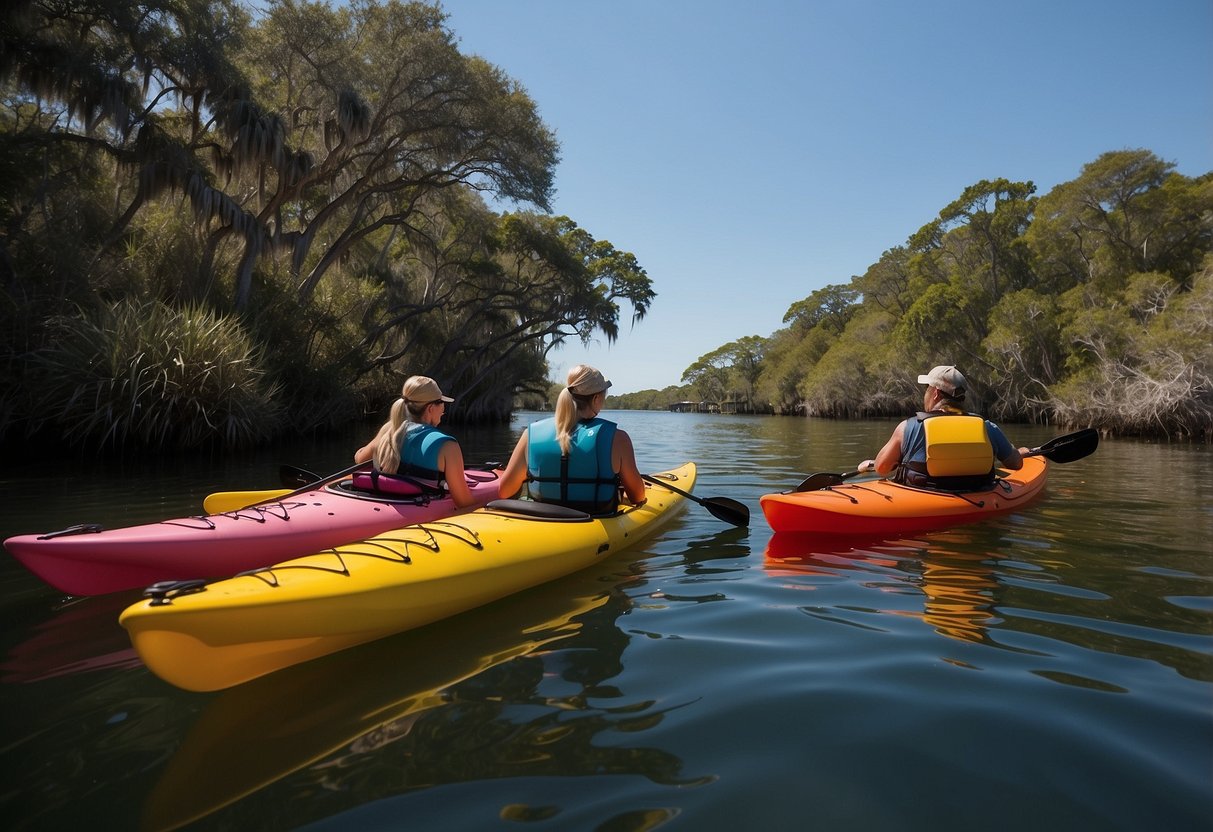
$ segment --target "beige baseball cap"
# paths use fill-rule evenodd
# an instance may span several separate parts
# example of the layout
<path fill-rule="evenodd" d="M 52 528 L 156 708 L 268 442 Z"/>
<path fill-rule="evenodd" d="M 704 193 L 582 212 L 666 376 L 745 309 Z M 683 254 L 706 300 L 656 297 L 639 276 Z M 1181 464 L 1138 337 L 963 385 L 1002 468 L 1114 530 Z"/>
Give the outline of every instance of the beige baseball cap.
<path fill-rule="evenodd" d="M 967 387 L 967 382 L 964 376 L 955 366 L 945 365 L 935 366 L 928 374 L 918 376 L 918 383 L 927 385 L 938 389 L 951 398 L 964 398 Z"/>
<path fill-rule="evenodd" d="M 439 400 L 447 402 L 454 402 L 453 398 L 444 395 L 436 382 L 431 378 L 423 376 L 412 376 L 405 382 L 402 393 L 404 400 L 417 404 L 434 402 Z"/>
<path fill-rule="evenodd" d="M 588 365 L 578 365 L 569 370 L 566 387 L 572 392 L 579 395 L 590 395 L 604 391 L 613 384 L 604 377 L 600 371 Z"/>

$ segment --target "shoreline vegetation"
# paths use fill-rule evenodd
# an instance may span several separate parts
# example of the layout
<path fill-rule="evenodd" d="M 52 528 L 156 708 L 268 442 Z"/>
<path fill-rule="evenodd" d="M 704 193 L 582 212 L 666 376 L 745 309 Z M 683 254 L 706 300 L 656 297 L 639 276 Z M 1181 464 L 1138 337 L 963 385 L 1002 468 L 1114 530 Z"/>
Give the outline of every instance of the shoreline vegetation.
<path fill-rule="evenodd" d="M 1108 152 L 1085 166 L 1079 176 L 1038 197 L 1032 182 L 984 181 L 974 184 L 902 244 L 888 250 L 860 276 L 818 290 L 788 307 L 785 328 L 770 335 L 741 338 L 700 357 L 682 376 L 683 387 L 621 395 L 607 401 L 617 407 L 665 407 L 682 400 L 708 402 L 732 412 L 796 414 L 829 417 L 902 416 L 916 409 L 922 393 L 915 376 L 935 364 L 957 364 L 975 387 L 969 406 L 1001 421 L 1097 428 L 1107 434 L 1211 440 L 1213 425 L 1213 174 L 1187 178 L 1146 149 Z"/>
<path fill-rule="evenodd" d="M 289 435 L 324 432 L 383 410 L 407 374 L 433 375 L 457 399 L 452 422 L 494 423 L 553 399 L 546 357 L 568 338 L 616 340 L 622 323 L 641 321 L 657 297 L 656 285 L 634 255 L 549 211 L 560 145 L 525 90 L 498 67 L 462 52 L 441 8 L 420 2 L 242 4 L 233 0 L 121 4 L 86 0 L 67 6 L 20 1 L 0 17 L 0 175 L 0 444 L 77 450 L 235 449 Z M 1213 439 L 1213 172 L 1190 178 L 1144 148 L 1108 151 L 1043 196 L 1031 181 L 983 180 L 967 188 L 907 240 L 883 252 L 865 272 L 790 303 L 781 330 L 724 344 L 687 367 L 678 386 L 608 397 L 608 408 L 665 409 L 680 401 L 710 402 L 725 411 L 833 417 L 901 416 L 917 407 L 916 373 L 937 363 L 956 363 L 977 386 L 974 407 L 1001 421 L 1096 427 L 1106 434 Z M 486 194 L 519 206 L 510 213 L 491 210 Z"/>

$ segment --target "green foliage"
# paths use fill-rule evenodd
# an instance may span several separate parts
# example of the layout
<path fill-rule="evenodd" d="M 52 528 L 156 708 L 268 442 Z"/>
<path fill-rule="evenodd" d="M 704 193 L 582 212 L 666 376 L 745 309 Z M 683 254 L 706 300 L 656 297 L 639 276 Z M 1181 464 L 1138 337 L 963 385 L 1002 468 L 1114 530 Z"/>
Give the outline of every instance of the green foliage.
<path fill-rule="evenodd" d="M 1213 427 L 1213 308 L 1213 255 L 1208 255 L 1202 268 L 1192 278 L 1192 290 L 1183 292 L 1164 276 L 1156 273 L 1131 275 L 1118 303 L 1079 310 L 1066 332 L 1082 348 L 1074 371 L 1051 391 L 1054 412 L 1067 423 L 1115 424 L 1121 433 L 1182 435 L 1210 437 Z"/>
<path fill-rule="evenodd" d="M 740 412 L 766 412 L 771 408 L 768 403 L 756 401 L 755 396 L 762 371 L 767 339 L 757 336 L 748 336 L 725 345 L 701 357 L 684 372 L 681 380 L 691 385 L 699 395 L 700 400 L 720 404 L 730 401 Z"/>
<path fill-rule="evenodd" d="M 6 388 L 0 395 L 0 438 L 11 438 L 33 410 L 24 382 L 57 353 L 39 349 L 60 339 L 62 309 L 104 310 L 131 298 L 156 299 L 191 317 L 206 307 L 261 346 L 249 346 L 275 384 L 283 418 L 263 421 L 264 430 L 306 431 L 339 424 L 367 410 L 378 412 L 408 373 L 432 374 L 459 397 L 452 420 L 507 420 L 517 397 L 546 393 L 547 354 L 566 339 L 619 338 L 621 319 L 642 320 L 656 296 L 651 280 L 632 254 L 590 234 L 569 218 L 489 211 L 480 193 L 547 209 L 559 146 L 524 89 L 488 61 L 461 53 L 441 7 L 431 3 L 358 0 L 349 4 L 272 0 L 252 17 L 233 0 L 128 4 L 83 0 L 70 4 L 24 4 L 0 26 L 0 169 L 7 186 L 0 196 L 0 356 Z M 190 444 L 189 428 L 116 417 L 83 422 L 71 436 L 104 436 L 106 444 Z M 203 421 L 198 430 L 239 441 L 244 429 L 207 428 L 202 410 L 167 403 L 158 414 Z M 202 350 L 182 350 L 182 360 L 208 360 Z M 132 351 L 148 334 L 127 328 Z M 121 399 L 115 386 L 101 398 Z"/>
<path fill-rule="evenodd" d="M 981 346 L 991 371 L 985 387 L 990 392 L 985 398 L 991 404 L 990 413 L 998 418 L 1012 418 L 1041 409 L 1049 400 L 1049 389 L 1060 377 L 1063 360 L 1063 345 L 1059 307 L 1056 298 L 1031 289 L 1024 289 L 1006 296 L 996 305 L 991 315 L 991 330 Z"/>
<path fill-rule="evenodd" d="M 670 406 L 680 402 L 696 400 L 693 388 L 686 386 L 671 385 L 660 390 L 648 389 L 625 394 L 608 395 L 605 404 L 605 409 L 636 410 L 651 410 L 662 411 L 669 410 Z"/>
<path fill-rule="evenodd" d="M 1001 419 L 1090 424 L 1111 431 L 1210 437 L 1213 432 L 1213 318 L 1208 285 L 1213 246 L 1213 173 L 1193 178 L 1174 173 L 1173 166 L 1142 149 L 1107 153 L 1084 167 L 1080 176 L 1037 199 L 1033 183 L 999 179 L 976 182 L 900 246 L 892 247 L 850 285 L 830 285 L 791 305 L 783 322 L 790 326 L 771 335 L 758 366 L 758 390 L 781 411 L 833 416 L 897 415 L 918 408 L 922 392 L 913 379 L 934 364 L 958 364 L 966 371 L 974 394 L 967 403 Z M 706 391 L 737 383 L 728 345 L 700 358 L 683 376 Z"/>
<path fill-rule="evenodd" d="M 36 416 L 30 431 L 56 431 L 67 445 L 121 446 L 129 442 L 150 448 L 248 445 L 268 437 L 278 415 L 275 387 L 268 382 L 258 349 L 236 323 L 198 308 L 173 309 L 159 302 L 120 301 L 88 314 L 61 317 L 52 322 L 57 334 L 50 345 L 36 352 L 28 369 Z"/>
<path fill-rule="evenodd" d="M 889 318 L 880 311 L 868 311 L 854 317 L 842 337 L 833 340 L 820 359 L 809 367 L 798 388 L 805 415 L 840 417 L 879 415 L 912 391 L 912 382 L 890 371 L 893 342 L 888 337 Z"/>
<path fill-rule="evenodd" d="M 803 333 L 821 326 L 825 331 L 836 335 L 841 333 L 855 310 L 860 291 L 853 288 L 841 285 L 831 285 L 815 291 L 805 299 L 794 303 L 790 306 L 783 319 L 784 324 L 790 324 L 793 330 Z"/>

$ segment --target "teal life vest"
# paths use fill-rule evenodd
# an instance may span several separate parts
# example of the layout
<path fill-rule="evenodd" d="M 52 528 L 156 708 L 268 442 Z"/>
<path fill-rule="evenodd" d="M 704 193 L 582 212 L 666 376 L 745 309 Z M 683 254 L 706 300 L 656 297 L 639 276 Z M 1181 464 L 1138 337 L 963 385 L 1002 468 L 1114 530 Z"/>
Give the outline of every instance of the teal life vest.
<path fill-rule="evenodd" d="M 400 452 L 400 464 L 397 473 L 435 481 L 440 481 L 444 477 L 438 467 L 438 457 L 441 445 L 445 442 L 455 439 L 430 425 L 409 423 L 401 443 Z"/>
<path fill-rule="evenodd" d="M 535 500 L 559 504 L 596 514 L 609 513 L 617 510 L 619 477 L 613 470 L 612 452 L 616 423 L 597 418 L 579 421 L 571 436 L 569 454 L 564 456 L 557 438 L 555 419 L 551 418 L 532 423 L 528 428 L 528 495 Z"/>
<path fill-rule="evenodd" d="M 418 423 L 408 423 L 399 450 L 400 463 L 395 474 L 379 471 L 376 465 L 366 477 L 371 490 L 400 496 L 423 495 L 431 497 L 446 495 L 445 477 L 438 467 L 438 456 L 442 443 L 455 439 L 432 426 Z M 360 478 L 355 477 L 355 487 L 362 487 Z"/>

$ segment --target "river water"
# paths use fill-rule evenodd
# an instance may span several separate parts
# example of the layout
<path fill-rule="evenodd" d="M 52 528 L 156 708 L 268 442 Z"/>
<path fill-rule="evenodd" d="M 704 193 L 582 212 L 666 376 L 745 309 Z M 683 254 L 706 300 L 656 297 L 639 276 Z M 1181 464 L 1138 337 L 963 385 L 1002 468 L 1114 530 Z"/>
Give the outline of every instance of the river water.
<path fill-rule="evenodd" d="M 790 488 L 814 471 L 845 471 L 880 447 L 895 423 L 616 411 L 608 414 L 633 436 L 642 470 L 655 472 L 691 459 L 699 464 L 698 495 L 738 498 L 752 510 L 749 529 L 727 526 L 693 503 L 656 538 L 573 575 L 435 625 L 320 659 L 215 694 L 181 692 L 148 673 L 135 656 L 116 616 L 139 592 L 70 600 L 37 580 L 6 554 L 0 557 L 0 706 L 3 714 L 1 811 L 8 829 L 612 830 L 1207 830 L 1213 828 L 1213 464 L 1208 446 L 1105 439 L 1090 458 L 1051 467 L 1045 496 L 1017 514 L 912 538 L 844 543 L 773 536 L 758 507 L 760 494 Z M 117 526 L 197 513 L 210 490 L 276 488 L 279 462 L 327 473 L 344 468 L 374 425 L 342 437 L 267 448 L 232 459 L 157 459 L 134 463 L 80 462 L 69 475 L 47 465 L 6 466 L 0 476 L 0 535 L 47 531 L 86 521 Z M 500 429 L 457 430 L 469 460 L 506 459 L 521 426 L 542 414 L 524 413 Z M 1014 443 L 1036 446 L 1063 430 L 1007 425 Z"/>

